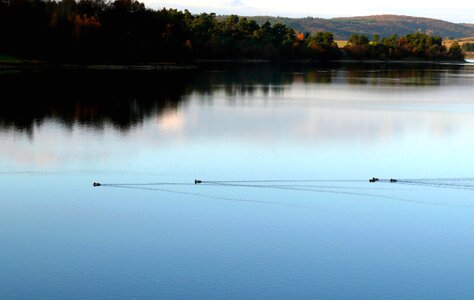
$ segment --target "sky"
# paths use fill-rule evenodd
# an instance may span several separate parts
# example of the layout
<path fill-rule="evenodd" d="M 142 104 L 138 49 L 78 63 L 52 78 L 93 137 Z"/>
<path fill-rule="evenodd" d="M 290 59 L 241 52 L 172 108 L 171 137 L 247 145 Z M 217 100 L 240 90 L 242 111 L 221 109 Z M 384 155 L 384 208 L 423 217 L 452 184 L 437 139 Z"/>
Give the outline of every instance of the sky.
<path fill-rule="evenodd" d="M 258 15 L 264 15 L 290 17 L 305 17 L 309 16 L 326 18 L 352 16 L 361 16 L 379 14 L 392 14 L 425 17 L 440 19 L 457 23 L 474 23 L 474 1 L 468 0 L 435 1 L 429 0 L 399 0 L 395 1 L 365 0 L 352 1 L 346 0 L 333 1 L 323 0 L 257 0 L 201 0 L 197 1 L 175 0 L 141 0 L 149 7 L 157 9 L 165 7 L 167 8 L 188 9 L 193 13 L 210 12 L 214 12 L 218 14 L 233 14 L 249 16 Z"/>

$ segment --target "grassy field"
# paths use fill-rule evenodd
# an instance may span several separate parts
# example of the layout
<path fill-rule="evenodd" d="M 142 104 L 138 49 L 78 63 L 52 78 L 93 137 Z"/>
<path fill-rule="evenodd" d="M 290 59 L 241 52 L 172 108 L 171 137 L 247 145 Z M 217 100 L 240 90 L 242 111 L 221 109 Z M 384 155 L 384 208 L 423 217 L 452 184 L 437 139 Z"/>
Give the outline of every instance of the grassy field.
<path fill-rule="evenodd" d="M 341 48 L 347 45 L 347 40 L 335 40 L 335 41 L 337 44 L 339 48 Z"/>
<path fill-rule="evenodd" d="M 443 43 L 446 47 L 450 47 L 453 42 L 457 42 L 461 45 L 465 43 L 474 43 L 474 37 L 467 37 L 469 38 L 464 38 L 452 40 L 444 40 Z"/>
<path fill-rule="evenodd" d="M 449 48 L 453 42 L 457 42 L 461 45 L 465 43 L 473 43 L 474 45 L 474 37 L 469 37 L 467 38 L 458 39 L 454 40 L 446 40 L 448 39 L 443 40 L 443 45 Z M 345 47 L 343 46 L 347 45 L 347 40 L 335 40 L 335 41 L 340 48 Z"/>
<path fill-rule="evenodd" d="M 464 38 L 453 40 L 445 40 L 443 41 L 443 45 L 449 48 L 452 44 L 454 42 L 458 42 L 462 47 L 462 44 L 467 43 L 473 43 L 474 45 L 474 37 L 466 37 L 468 38 Z M 474 59 L 474 52 L 466 52 L 466 58 L 469 59 Z"/>

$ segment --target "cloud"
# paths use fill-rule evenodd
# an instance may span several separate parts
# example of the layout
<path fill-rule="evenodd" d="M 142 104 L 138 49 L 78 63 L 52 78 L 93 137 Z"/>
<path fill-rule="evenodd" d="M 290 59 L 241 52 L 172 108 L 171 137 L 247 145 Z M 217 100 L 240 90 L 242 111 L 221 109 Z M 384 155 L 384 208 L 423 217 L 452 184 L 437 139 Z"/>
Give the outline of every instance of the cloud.
<path fill-rule="evenodd" d="M 231 0 L 233 1 L 229 1 L 229 5 L 234 7 L 237 6 L 243 6 L 243 2 L 239 0 Z"/>

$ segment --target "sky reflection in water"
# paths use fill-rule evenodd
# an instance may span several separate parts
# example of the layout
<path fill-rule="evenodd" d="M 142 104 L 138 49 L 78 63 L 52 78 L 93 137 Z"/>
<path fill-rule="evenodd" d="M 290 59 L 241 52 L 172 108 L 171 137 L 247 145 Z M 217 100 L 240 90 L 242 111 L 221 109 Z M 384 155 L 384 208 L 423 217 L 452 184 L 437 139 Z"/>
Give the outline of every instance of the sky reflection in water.
<path fill-rule="evenodd" d="M 25 74 L 4 76 L 5 87 L 19 92 L 0 105 L 0 170 L 2 197 L 0 204 L 0 244 L 9 246 L 0 250 L 0 294 L 8 298 L 167 298 L 397 298 L 403 297 L 458 298 L 474 296 L 474 291 L 466 281 L 474 275 L 472 260 L 473 190 L 384 183 L 368 184 L 367 178 L 415 178 L 472 177 L 474 145 L 473 67 L 469 65 L 405 66 L 363 66 L 316 67 L 282 67 L 210 68 L 192 74 L 109 74 L 105 73 Z M 216 185 L 192 185 L 195 178 L 206 180 L 319 179 L 353 179 L 361 181 L 278 183 L 279 187 Z M 123 186 L 92 188 L 92 181 L 115 183 L 178 182 L 191 184 L 179 186 Z M 17 89 L 26 82 L 32 89 Z"/>

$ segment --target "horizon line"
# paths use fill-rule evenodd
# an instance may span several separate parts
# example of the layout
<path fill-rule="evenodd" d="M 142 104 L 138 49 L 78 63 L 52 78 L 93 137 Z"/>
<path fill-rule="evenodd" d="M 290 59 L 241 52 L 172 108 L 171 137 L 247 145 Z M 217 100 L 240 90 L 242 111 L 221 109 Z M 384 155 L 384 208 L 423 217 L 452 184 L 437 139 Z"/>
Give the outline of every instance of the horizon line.
<path fill-rule="evenodd" d="M 193 15 L 197 15 L 203 13 L 209 14 L 213 13 L 217 16 L 223 16 L 236 15 L 240 17 L 272 17 L 294 19 L 312 18 L 329 20 L 332 19 L 355 18 L 360 17 L 391 16 L 407 17 L 428 19 L 441 21 L 456 24 L 474 24 L 474 20 L 471 19 L 463 21 L 457 21 L 449 20 L 449 18 L 445 19 L 441 17 L 429 16 L 422 16 L 414 14 L 399 13 L 393 12 L 386 12 L 363 14 L 357 14 L 353 15 L 345 14 L 338 15 L 330 14 L 321 14 L 317 16 L 313 15 L 305 15 L 298 13 L 291 13 L 284 15 L 274 12 L 268 14 L 264 13 L 243 13 L 233 12 L 227 9 L 223 9 L 207 7 L 186 6 L 180 5 L 172 5 L 168 6 L 157 3 L 147 3 L 144 2 L 147 8 L 157 9 L 175 9 L 183 11 L 186 10 L 190 11 Z"/>

